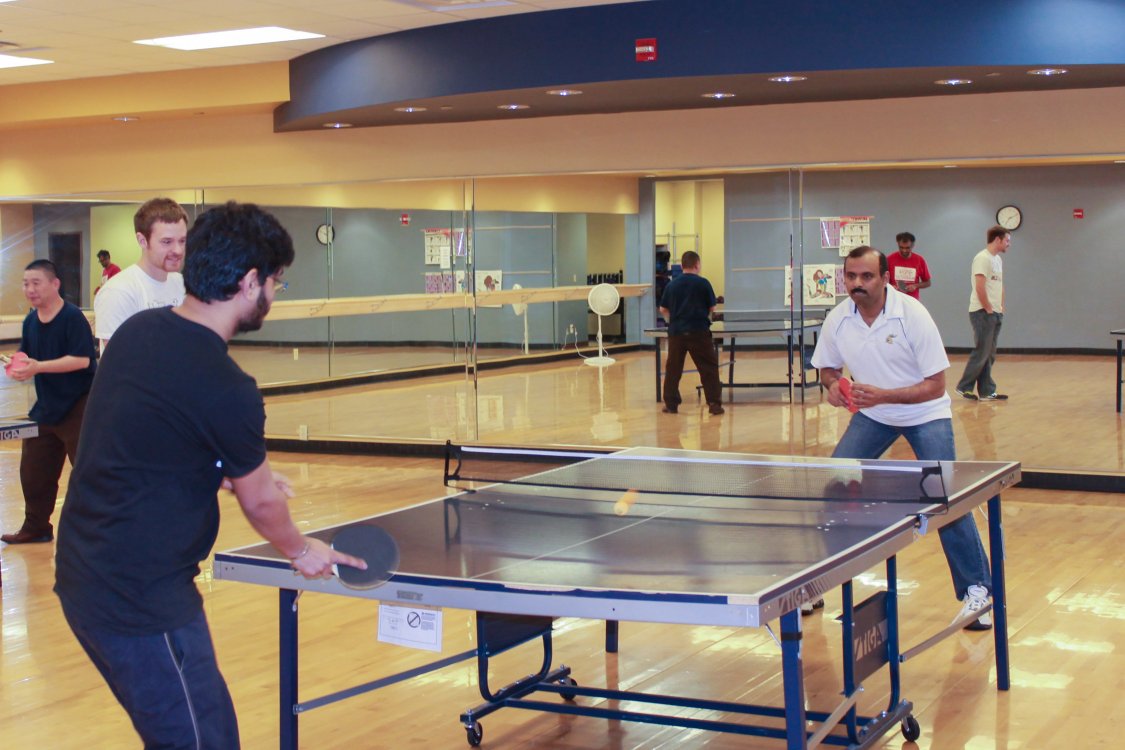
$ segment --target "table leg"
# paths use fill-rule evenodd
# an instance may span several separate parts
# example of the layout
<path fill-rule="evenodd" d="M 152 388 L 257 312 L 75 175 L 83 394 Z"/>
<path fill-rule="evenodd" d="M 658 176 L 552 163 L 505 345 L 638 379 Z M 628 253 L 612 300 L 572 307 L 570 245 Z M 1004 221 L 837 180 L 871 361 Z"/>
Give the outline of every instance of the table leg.
<path fill-rule="evenodd" d="M 279 693 L 280 697 L 279 714 L 280 721 L 279 732 L 281 750 L 298 750 L 298 717 L 295 708 L 298 702 L 298 626 L 297 603 L 299 591 L 282 589 L 279 592 Z"/>
<path fill-rule="evenodd" d="M 730 357 L 728 367 L 728 387 L 729 401 L 733 404 L 734 384 L 734 376 L 736 344 L 735 337 L 732 335 L 730 339 Z M 722 352 L 723 339 L 716 339 L 716 345 L 717 357 Z"/>
<path fill-rule="evenodd" d="M 799 608 L 781 616 L 781 640 L 783 659 L 783 681 L 786 737 L 788 750 L 804 750 L 807 746 L 807 723 L 801 649 L 802 638 Z"/>
<path fill-rule="evenodd" d="M 997 686 L 999 690 L 1010 690 L 1010 671 L 1008 645 L 1005 574 L 1005 555 L 1002 522 L 1001 497 L 997 495 L 988 501 L 988 519 L 992 582 L 993 614 L 997 677 Z"/>
<path fill-rule="evenodd" d="M 1116 411 L 1121 414 L 1122 410 L 1123 357 L 1123 338 L 1118 338 L 1116 346 L 1117 360 L 1117 386 Z"/>

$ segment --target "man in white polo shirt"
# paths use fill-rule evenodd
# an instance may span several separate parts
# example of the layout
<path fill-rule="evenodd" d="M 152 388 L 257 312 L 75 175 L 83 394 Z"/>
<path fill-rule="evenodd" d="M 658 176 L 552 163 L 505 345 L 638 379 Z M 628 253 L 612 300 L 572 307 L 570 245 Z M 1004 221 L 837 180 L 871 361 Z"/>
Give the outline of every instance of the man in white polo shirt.
<path fill-rule="evenodd" d="M 846 367 L 852 377 L 851 402 L 858 409 L 833 453 L 834 458 L 878 459 L 901 436 L 905 437 L 919 460 L 955 460 L 955 450 L 949 396 L 946 392 L 945 372 L 950 366 L 938 329 L 923 304 L 890 286 L 886 257 L 875 249 L 864 245 L 847 254 L 843 272 L 850 297 L 827 315 L 812 359 L 833 406 L 846 407 L 849 400 L 841 393 L 839 381 Z M 940 529 L 940 539 L 950 568 L 957 598 L 964 601 L 958 620 L 982 609 L 989 603 L 991 578 L 988 560 L 971 513 Z M 970 630 L 991 629 L 991 615 L 986 612 L 965 626 Z"/>
<path fill-rule="evenodd" d="M 141 252 L 138 262 L 110 278 L 94 298 L 95 335 L 103 352 L 107 342 L 120 325 L 131 316 L 142 310 L 181 305 L 184 299 L 184 285 L 181 273 L 185 252 L 188 221 L 186 211 L 175 201 L 168 198 L 154 198 L 143 204 L 134 216 L 134 227 Z"/>

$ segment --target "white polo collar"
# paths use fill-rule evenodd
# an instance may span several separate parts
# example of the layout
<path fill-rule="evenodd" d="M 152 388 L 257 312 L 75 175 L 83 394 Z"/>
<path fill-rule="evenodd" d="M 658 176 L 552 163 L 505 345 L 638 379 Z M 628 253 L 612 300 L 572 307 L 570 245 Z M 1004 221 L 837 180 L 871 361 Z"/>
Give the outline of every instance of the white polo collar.
<path fill-rule="evenodd" d="M 902 298 L 902 293 L 898 292 L 894 287 L 888 284 L 885 288 L 886 292 L 886 296 L 882 312 L 882 317 L 886 319 L 899 319 L 904 317 L 904 304 Z M 861 315 L 858 311 L 858 306 L 849 295 L 850 311 L 852 316 L 862 319 Z"/>

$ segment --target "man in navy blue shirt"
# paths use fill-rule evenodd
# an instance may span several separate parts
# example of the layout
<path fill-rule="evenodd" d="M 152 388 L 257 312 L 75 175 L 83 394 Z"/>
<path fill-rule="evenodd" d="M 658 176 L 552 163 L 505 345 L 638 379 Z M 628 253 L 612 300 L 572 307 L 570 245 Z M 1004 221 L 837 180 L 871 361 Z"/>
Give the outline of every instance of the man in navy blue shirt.
<path fill-rule="evenodd" d="M 86 400 L 96 368 L 92 329 L 81 310 L 60 297 L 61 283 L 55 266 L 50 260 L 38 259 L 29 264 L 24 271 L 23 292 L 33 309 L 24 320 L 19 351 L 28 357 L 10 364 L 9 376 L 18 381 L 34 380 L 36 402 L 28 416 L 39 425 L 39 435 L 22 442 L 20 477 L 25 500 L 25 518 L 19 531 L 1 536 L 0 541 L 10 544 L 49 542 L 54 538 L 51 517 L 55 507 L 61 473 L 67 457 L 74 464 Z"/>
<path fill-rule="evenodd" d="M 711 319 L 717 300 L 710 282 L 700 275 L 700 257 L 695 251 L 687 251 L 682 255 L 681 264 L 683 273 L 666 287 L 659 303 L 660 312 L 668 321 L 668 351 L 663 389 L 664 413 L 676 414 L 681 401 L 679 385 L 686 356 L 690 354 L 698 372 L 710 412 L 716 415 L 724 412 L 721 402 L 721 384 L 718 372 L 718 358 L 710 331 Z"/>

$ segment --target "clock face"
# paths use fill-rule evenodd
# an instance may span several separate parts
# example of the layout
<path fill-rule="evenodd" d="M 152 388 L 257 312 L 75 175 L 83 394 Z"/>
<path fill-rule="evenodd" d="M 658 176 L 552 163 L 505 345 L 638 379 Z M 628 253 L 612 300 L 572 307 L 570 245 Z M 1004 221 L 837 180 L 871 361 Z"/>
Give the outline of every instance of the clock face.
<path fill-rule="evenodd" d="M 1015 205 L 1008 205 L 999 209 L 996 215 L 997 223 L 1006 229 L 1010 230 L 1014 230 L 1018 228 L 1022 222 L 1022 213 Z"/>
<path fill-rule="evenodd" d="M 317 227 L 316 234 L 316 238 L 321 244 L 326 245 L 333 241 L 334 237 L 334 228 L 328 224 L 322 224 Z"/>

